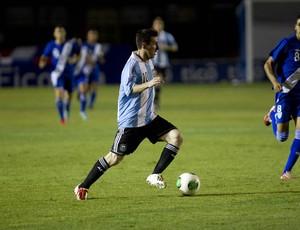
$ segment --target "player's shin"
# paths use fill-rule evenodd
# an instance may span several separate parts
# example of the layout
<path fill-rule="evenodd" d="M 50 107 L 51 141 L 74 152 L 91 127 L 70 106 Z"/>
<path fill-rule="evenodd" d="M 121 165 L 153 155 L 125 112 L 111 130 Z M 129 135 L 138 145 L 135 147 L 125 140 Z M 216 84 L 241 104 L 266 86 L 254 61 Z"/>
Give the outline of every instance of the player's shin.
<path fill-rule="evenodd" d="M 179 150 L 178 148 L 170 144 L 167 144 L 163 150 L 159 160 L 157 163 L 153 172 L 153 174 L 158 174 L 163 172 L 174 159 Z"/>
<path fill-rule="evenodd" d="M 104 174 L 106 170 L 110 167 L 104 158 L 105 157 L 102 157 L 96 162 L 86 178 L 83 183 L 81 183 L 79 187 L 82 187 L 87 189 Z"/>
<path fill-rule="evenodd" d="M 290 150 L 290 154 L 287 161 L 285 168 L 283 172 L 284 173 L 288 171 L 291 171 L 293 167 L 298 159 L 300 152 L 300 130 L 296 130 L 295 133 L 295 138 L 291 146 Z"/>

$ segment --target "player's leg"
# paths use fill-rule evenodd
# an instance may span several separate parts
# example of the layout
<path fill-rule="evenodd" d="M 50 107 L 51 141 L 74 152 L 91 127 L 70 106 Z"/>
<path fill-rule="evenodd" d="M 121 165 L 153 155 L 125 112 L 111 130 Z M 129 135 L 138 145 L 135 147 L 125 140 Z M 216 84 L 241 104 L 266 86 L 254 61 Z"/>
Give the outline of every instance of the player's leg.
<path fill-rule="evenodd" d="M 105 157 L 101 157 L 94 165 L 83 182 L 77 185 L 74 190 L 76 196 L 78 200 L 86 200 L 87 198 L 88 191 L 91 185 L 95 183 L 110 167 L 118 164 L 123 158 L 123 156 L 118 155 L 110 151 Z"/>
<path fill-rule="evenodd" d="M 149 126 L 149 129 L 151 133 L 148 137 L 152 143 L 156 143 L 156 141 L 163 141 L 167 142 L 163 150 L 157 163 L 154 168 L 153 172 L 147 177 L 146 181 L 151 184 L 159 188 L 165 188 L 166 185 L 162 178 L 161 174 L 170 164 L 175 158 L 183 142 L 183 138 L 179 130 L 173 125 L 164 119 L 158 116 Z M 155 137 L 155 134 L 163 134 L 164 135 Z"/>
<path fill-rule="evenodd" d="M 78 90 L 80 105 L 80 115 L 83 120 L 87 120 L 86 107 L 86 103 L 87 99 L 86 97 L 88 85 L 86 81 L 84 79 L 80 79 L 78 83 Z"/>
<path fill-rule="evenodd" d="M 106 156 L 102 157 L 95 163 L 85 180 L 81 183 L 79 187 L 83 187 L 87 189 L 89 189 L 92 184 L 97 180 L 98 180 L 100 176 L 102 176 L 105 172 L 107 170 L 112 166 L 114 166 L 118 164 L 124 157 L 125 156 L 118 155 L 110 151 Z"/>
<path fill-rule="evenodd" d="M 70 118 L 70 97 L 71 97 L 70 93 L 66 90 L 64 90 L 64 98 L 63 102 L 64 110 L 64 118 L 67 122 Z"/>
<path fill-rule="evenodd" d="M 138 146 L 143 139 L 142 134 L 138 133 L 138 129 L 120 129 L 116 134 L 112 147 L 112 150 L 105 156 L 100 158 L 94 165 L 84 181 L 75 187 L 74 191 L 78 200 L 86 200 L 88 191 L 91 185 L 97 181 L 109 168 L 118 164 L 123 160 L 125 155 L 132 153 Z"/>
<path fill-rule="evenodd" d="M 290 153 L 288 158 L 284 169 L 282 173 L 281 179 L 292 179 L 291 172 L 293 167 L 297 161 L 300 153 L 300 119 L 298 116 L 296 119 L 296 124 L 295 137 L 292 144 L 290 149 Z"/>
<path fill-rule="evenodd" d="M 54 87 L 55 99 L 56 106 L 58 113 L 59 117 L 62 125 L 64 125 L 66 122 L 64 118 L 64 106 L 63 102 L 64 98 L 64 89 L 61 87 L 56 87 L 55 89 Z"/>
<path fill-rule="evenodd" d="M 64 76 L 64 116 L 65 120 L 69 120 L 70 119 L 71 105 L 72 97 L 75 85 L 75 81 L 73 77 L 71 76 Z"/>
<path fill-rule="evenodd" d="M 94 68 L 89 77 L 89 91 L 90 95 L 89 102 L 89 108 L 92 109 L 94 108 L 95 103 L 96 99 L 98 96 L 98 87 L 100 79 L 100 69 L 96 68 Z"/>
<path fill-rule="evenodd" d="M 53 74 L 51 74 L 51 80 L 52 86 L 54 90 L 55 98 L 55 102 L 59 117 L 62 125 L 65 125 L 66 122 L 64 118 L 64 103 L 63 105 L 64 99 L 64 82 L 62 77 L 59 77 Z"/>
<path fill-rule="evenodd" d="M 98 95 L 97 94 L 98 87 L 98 83 L 94 81 L 90 83 L 89 88 L 89 92 L 90 96 L 89 101 L 89 107 L 90 109 L 94 108 L 94 106 L 96 99 Z"/>
<path fill-rule="evenodd" d="M 283 142 L 287 140 L 289 136 L 289 125 L 291 118 L 291 113 L 292 107 L 290 102 L 288 101 L 278 101 L 276 104 L 276 113 L 275 115 L 276 119 L 274 118 L 276 125 L 272 125 L 273 127 L 273 131 L 278 141 Z"/>
<path fill-rule="evenodd" d="M 268 126 L 272 125 L 273 134 L 276 136 L 277 131 L 277 127 L 275 113 L 276 115 L 276 109 L 275 111 L 276 107 L 274 106 L 272 106 L 268 113 L 264 116 L 264 123 L 267 127 Z"/>
<path fill-rule="evenodd" d="M 167 142 L 155 167 L 153 171 L 154 174 L 161 173 L 163 172 L 174 159 L 178 152 L 183 142 L 183 139 L 178 129 L 173 129 L 167 133 L 160 138 L 162 140 L 166 142 Z"/>
<path fill-rule="evenodd" d="M 275 111 L 275 106 L 272 106 L 271 108 L 266 115 L 265 115 L 263 120 L 265 125 L 268 126 L 270 126 L 271 125 L 273 120 L 272 120 L 271 116 L 271 112 Z"/>

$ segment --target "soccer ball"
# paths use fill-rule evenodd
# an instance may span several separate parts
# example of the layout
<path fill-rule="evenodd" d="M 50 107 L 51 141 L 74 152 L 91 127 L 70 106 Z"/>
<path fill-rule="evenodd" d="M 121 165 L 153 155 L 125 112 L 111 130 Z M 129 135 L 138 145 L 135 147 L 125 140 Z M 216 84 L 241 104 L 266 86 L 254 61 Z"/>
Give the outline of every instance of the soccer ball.
<path fill-rule="evenodd" d="M 191 196 L 196 195 L 200 188 L 200 181 L 199 177 L 195 174 L 186 172 L 187 173 L 182 173 L 178 178 L 176 184 L 177 187 L 180 193 L 181 193 L 184 195 Z"/>

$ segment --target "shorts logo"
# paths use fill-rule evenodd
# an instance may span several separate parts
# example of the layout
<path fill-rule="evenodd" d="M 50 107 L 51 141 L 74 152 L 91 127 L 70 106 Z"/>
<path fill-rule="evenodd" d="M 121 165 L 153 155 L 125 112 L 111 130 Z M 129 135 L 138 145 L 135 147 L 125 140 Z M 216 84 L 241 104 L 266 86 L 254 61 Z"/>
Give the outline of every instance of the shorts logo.
<path fill-rule="evenodd" d="M 281 119 L 282 115 L 282 112 L 277 112 L 276 115 L 277 118 L 280 119 Z"/>
<path fill-rule="evenodd" d="M 126 152 L 127 149 L 127 145 L 125 144 L 120 144 L 119 149 L 120 152 Z"/>

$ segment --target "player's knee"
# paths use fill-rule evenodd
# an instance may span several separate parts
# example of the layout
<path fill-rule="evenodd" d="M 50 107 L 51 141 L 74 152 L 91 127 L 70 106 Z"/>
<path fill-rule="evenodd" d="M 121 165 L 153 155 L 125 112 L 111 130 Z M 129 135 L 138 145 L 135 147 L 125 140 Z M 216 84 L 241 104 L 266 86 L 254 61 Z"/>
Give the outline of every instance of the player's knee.
<path fill-rule="evenodd" d="M 169 134 L 170 140 L 170 144 L 172 144 L 177 147 L 179 148 L 183 143 L 183 137 L 179 130 L 177 129 L 173 129 L 175 130 L 171 130 Z"/>
<path fill-rule="evenodd" d="M 110 166 L 114 166 L 118 164 L 123 160 L 124 156 L 118 155 L 112 152 L 109 152 L 105 157 L 105 159 Z"/>
<path fill-rule="evenodd" d="M 277 140 L 281 142 L 283 142 L 287 140 L 288 138 L 289 133 L 287 132 L 281 132 L 277 131 L 276 136 Z"/>

